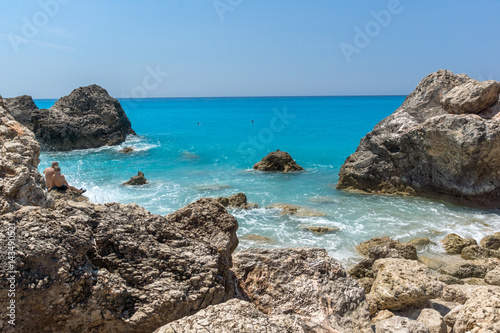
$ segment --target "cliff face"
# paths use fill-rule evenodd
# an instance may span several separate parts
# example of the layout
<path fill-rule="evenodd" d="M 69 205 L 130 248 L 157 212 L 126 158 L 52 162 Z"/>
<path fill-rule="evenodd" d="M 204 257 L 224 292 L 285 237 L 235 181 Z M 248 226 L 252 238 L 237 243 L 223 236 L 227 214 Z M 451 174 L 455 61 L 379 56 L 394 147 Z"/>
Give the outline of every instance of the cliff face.
<path fill-rule="evenodd" d="M 92 85 L 73 90 L 70 95 L 61 98 L 49 109 L 37 109 L 32 112 L 31 119 L 33 130 L 43 149 L 65 151 L 76 149 L 94 148 L 109 145 L 119 144 L 125 140 L 128 134 L 135 134 L 131 127 L 130 122 L 119 102 L 108 94 L 106 90 L 96 85 Z"/>
<path fill-rule="evenodd" d="M 394 113 L 375 126 L 374 130 L 363 138 L 355 153 L 348 157 L 340 170 L 337 189 L 358 190 L 374 193 L 418 195 L 445 200 L 453 203 L 482 208 L 500 208 L 500 104 L 498 100 L 500 92 L 500 83 L 494 81 L 478 82 L 463 74 L 456 75 L 449 71 L 441 70 L 425 77 Z"/>
<path fill-rule="evenodd" d="M 44 181 L 37 169 L 39 160 L 40 147 L 33 134 L 30 130 L 23 126 L 12 117 L 2 97 L 0 95 L 0 214 L 2 214 L 16 210 L 25 205 L 47 206 L 51 203 L 43 191 Z"/>

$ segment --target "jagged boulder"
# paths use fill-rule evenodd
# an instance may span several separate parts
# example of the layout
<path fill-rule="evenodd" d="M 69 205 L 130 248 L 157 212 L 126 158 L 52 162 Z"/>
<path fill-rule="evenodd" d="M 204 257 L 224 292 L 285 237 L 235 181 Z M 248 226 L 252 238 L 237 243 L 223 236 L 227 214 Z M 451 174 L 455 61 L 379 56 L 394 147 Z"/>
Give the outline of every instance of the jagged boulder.
<path fill-rule="evenodd" d="M 377 124 L 374 129 L 363 138 L 355 153 L 348 157 L 340 171 L 337 189 L 360 190 L 373 193 L 421 195 L 426 197 L 442 199 L 453 203 L 482 208 L 500 208 L 500 114 L 500 104 L 498 100 L 500 86 L 498 82 L 478 82 L 463 74 L 456 75 L 449 71 L 440 70 L 425 77 L 394 113 Z"/>
<path fill-rule="evenodd" d="M 288 152 L 281 151 L 277 150 L 270 153 L 266 156 L 259 162 L 254 165 L 253 169 L 261 171 L 271 171 L 292 172 L 303 171 L 304 169 L 295 162 Z"/>
<path fill-rule="evenodd" d="M 33 125 L 31 121 L 32 115 L 34 111 L 38 110 L 37 106 L 34 102 L 31 96 L 24 95 L 18 97 L 10 98 L 6 98 L 5 102 L 10 112 L 14 119 L 23 125 L 33 131 Z"/>
<path fill-rule="evenodd" d="M 226 207 L 232 208 L 247 209 L 252 209 L 260 207 L 257 204 L 253 203 L 248 203 L 247 196 L 243 193 L 238 193 L 227 197 L 218 197 L 217 200 L 221 204 Z"/>
<path fill-rule="evenodd" d="M 129 185 L 133 186 L 149 184 L 143 172 L 139 171 L 137 176 L 134 176 L 130 178 L 127 182 L 123 183 L 123 185 Z"/>
<path fill-rule="evenodd" d="M 270 333 L 305 333 L 302 323 L 299 319 L 286 315 L 277 315 L 269 316 L 259 311 L 256 306 L 248 302 L 237 299 L 233 299 L 218 305 L 210 306 L 194 315 L 180 319 L 158 329 L 153 333 L 196 333 L 219 332 Z"/>
<path fill-rule="evenodd" d="M 20 209 L 23 206 L 29 205 L 42 206 L 50 205 L 51 201 L 43 191 L 44 181 L 37 169 L 39 160 L 40 147 L 32 132 L 14 119 L 0 95 L 0 214 Z"/>
<path fill-rule="evenodd" d="M 324 249 L 310 248 L 268 250 L 260 249 L 250 249 L 237 252 L 234 256 L 234 265 L 233 270 L 238 280 L 240 293 L 245 296 L 263 312 L 271 316 L 285 314 L 298 316 L 304 322 L 307 332 L 371 332 L 368 309 L 363 289 L 349 276 L 340 263 L 330 257 Z"/>
<path fill-rule="evenodd" d="M 111 97 L 106 90 L 97 85 L 91 85 L 73 90 L 69 95 L 61 98 L 49 109 L 39 109 L 34 111 L 32 115 L 33 130 L 43 149 L 49 150 L 66 151 L 76 149 L 94 148 L 109 145 L 116 145 L 123 142 L 128 134 L 135 134 L 128 119 L 118 100 Z"/>
<path fill-rule="evenodd" d="M 229 270 L 232 262 L 231 255 L 238 243 L 236 232 L 238 225 L 236 219 L 227 213 L 226 209 L 213 199 L 202 199 L 166 216 L 155 215 L 136 205 L 125 205 L 114 203 L 99 205 L 85 202 L 57 201 L 54 208 L 26 207 L 18 211 L 2 215 L 0 221 L 0 241 L 4 243 L 8 226 L 14 226 L 17 232 L 16 247 L 16 306 L 23 314 L 16 317 L 16 332 L 73 332 L 77 331 L 96 332 L 150 332 L 167 323 L 189 315 L 207 306 L 220 303 L 231 298 L 234 293 L 233 275 Z M 4 269 L 0 273 L 0 289 L 8 290 L 8 273 Z M 6 310 L 9 301 L 8 297 L 1 297 L 0 306 Z M 0 324 L 0 331 L 8 331 L 9 325 L 4 319 Z M 3 264 L 7 262 L 7 251 L 1 251 L 0 259 Z"/>

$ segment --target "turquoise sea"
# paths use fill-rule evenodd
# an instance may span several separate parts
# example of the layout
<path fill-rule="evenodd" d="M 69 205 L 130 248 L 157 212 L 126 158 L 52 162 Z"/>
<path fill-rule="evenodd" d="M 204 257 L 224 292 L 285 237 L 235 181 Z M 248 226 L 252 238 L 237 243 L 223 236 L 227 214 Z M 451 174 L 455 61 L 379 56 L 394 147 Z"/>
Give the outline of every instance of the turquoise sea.
<path fill-rule="evenodd" d="M 479 240 L 484 236 L 500 229 L 500 217 L 496 211 L 484 211 L 465 208 L 426 199 L 346 193 L 335 189 L 341 164 L 356 148 L 361 138 L 381 120 L 399 107 L 404 100 L 404 96 L 380 96 L 376 97 L 286 97 L 252 98 L 184 98 L 120 100 L 138 136 L 130 136 L 126 142 L 119 146 L 59 153 L 45 152 L 41 154 L 40 172 L 56 159 L 71 185 L 87 188 L 87 195 L 92 202 L 101 203 L 115 201 L 123 203 L 136 203 L 157 214 L 168 214 L 202 197 L 228 196 L 240 192 L 245 192 L 250 201 L 264 207 L 274 203 L 288 203 L 304 206 L 326 213 L 326 217 L 306 217 L 282 216 L 277 209 L 231 210 L 239 222 L 240 249 L 252 247 L 287 247 L 310 246 L 326 248 L 333 257 L 348 265 L 359 258 L 354 249 L 354 245 L 373 237 L 386 235 L 403 241 L 418 237 L 427 237 L 436 242 L 452 231 Z M 299 165 L 305 168 L 306 172 L 293 174 L 253 172 L 252 166 L 268 153 L 277 149 L 289 152 Z M 120 185 L 139 171 L 143 171 L 150 184 L 137 187 L 127 187 Z M 317 236 L 303 226 L 325 226 L 338 227 L 339 231 Z M 248 234 L 257 234 L 273 238 L 273 243 L 262 243 L 241 239 Z M 40 108 L 51 107 L 56 100 L 34 100 Z M 124 146 L 131 146 L 136 150 L 129 154 L 119 153 Z M 443 252 L 439 245 L 433 245 L 431 251 Z"/>

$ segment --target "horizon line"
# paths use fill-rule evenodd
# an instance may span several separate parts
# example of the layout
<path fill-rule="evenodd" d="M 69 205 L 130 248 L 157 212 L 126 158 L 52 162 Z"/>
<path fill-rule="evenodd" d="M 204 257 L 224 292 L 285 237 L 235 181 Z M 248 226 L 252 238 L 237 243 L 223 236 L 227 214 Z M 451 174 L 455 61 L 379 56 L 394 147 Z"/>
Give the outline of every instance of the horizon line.
<path fill-rule="evenodd" d="M 375 95 L 369 94 L 367 95 L 288 95 L 266 96 L 185 96 L 171 97 L 142 97 L 138 98 L 128 97 L 114 97 L 110 95 L 112 97 L 119 100 L 136 100 L 159 99 L 203 99 L 242 98 L 291 98 L 295 97 L 297 98 L 320 97 L 405 97 L 409 95 L 405 94 L 385 94 Z M 62 96 L 58 98 L 33 98 L 33 100 L 57 100 L 65 96 Z M 14 97 L 2 97 L 5 98 L 16 98 Z"/>

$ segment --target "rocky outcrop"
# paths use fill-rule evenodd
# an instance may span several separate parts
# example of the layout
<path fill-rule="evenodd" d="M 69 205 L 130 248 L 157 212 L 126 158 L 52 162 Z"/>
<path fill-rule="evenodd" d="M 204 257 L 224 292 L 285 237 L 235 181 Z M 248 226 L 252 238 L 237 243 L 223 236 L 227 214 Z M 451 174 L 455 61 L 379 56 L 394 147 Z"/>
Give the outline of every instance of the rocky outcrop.
<path fill-rule="evenodd" d="M 481 333 L 496 332 L 500 332 L 500 289 L 487 287 L 482 287 L 474 290 L 459 312 L 456 316 L 456 321 L 453 327 L 453 332 L 459 333 L 474 332 Z"/>
<path fill-rule="evenodd" d="M 368 309 L 363 289 L 350 277 L 338 262 L 328 256 L 327 252 L 323 249 L 309 248 L 298 248 L 294 249 L 280 249 L 272 250 L 254 249 L 239 251 L 234 256 L 234 266 L 233 270 L 239 282 L 240 292 L 256 305 L 260 311 L 271 316 L 285 314 L 297 316 L 304 322 L 307 332 L 371 332 Z"/>
<path fill-rule="evenodd" d="M 449 201 L 453 203 L 485 208 L 500 208 L 500 125 L 500 103 L 498 99 L 500 84 L 492 81 L 478 82 L 463 74 L 456 75 L 449 71 L 440 70 L 425 77 L 394 113 L 377 124 L 374 129 L 363 138 L 355 153 L 348 157 L 341 169 L 337 186 L 339 189 L 358 190 L 375 193 L 420 195 Z"/>
<path fill-rule="evenodd" d="M 44 181 L 37 169 L 39 160 L 40 147 L 32 132 L 18 122 L 12 117 L 1 96 L 0 97 L 0 214 L 20 209 L 23 206 L 29 205 L 46 206 L 51 204 L 51 200 L 47 198 L 45 192 L 43 191 Z"/>
<path fill-rule="evenodd" d="M 165 217 L 151 214 L 139 206 L 114 203 L 99 205 L 84 202 L 58 201 L 54 208 L 27 207 L 15 212 L 2 215 L 0 225 L 0 240 L 4 243 L 8 225 L 16 227 L 16 271 L 16 307 L 22 310 L 22 314 L 16 318 L 16 331 L 29 332 L 73 332 L 77 331 L 98 332 L 150 332 L 167 323 L 189 315 L 207 306 L 220 303 L 233 296 L 233 276 L 230 272 L 231 254 L 239 243 L 236 236 L 237 220 L 213 199 L 201 199 Z M 0 288 L 8 291 L 6 270 L 1 270 L 0 275 Z M 0 331 L 6 331 L 10 327 L 5 320 L 0 322 Z M 0 306 L 5 310 L 10 299 L 1 297 Z M 7 262 L 7 251 L 1 251 L 0 262 Z"/>
<path fill-rule="evenodd" d="M 149 184 L 143 172 L 139 171 L 137 176 L 135 176 L 131 177 L 128 181 L 122 184 L 123 185 L 129 185 L 133 186 Z"/>
<path fill-rule="evenodd" d="M 31 119 L 34 111 L 38 110 L 37 106 L 34 102 L 31 96 L 24 95 L 19 97 L 11 98 L 6 98 L 5 103 L 14 119 L 23 125 L 33 131 L 33 125 Z"/>
<path fill-rule="evenodd" d="M 248 209 L 252 209 L 260 207 L 256 204 L 252 203 L 248 203 L 246 195 L 243 193 L 239 193 L 226 197 L 220 197 L 216 200 L 224 206 L 229 208 Z"/>
<path fill-rule="evenodd" d="M 254 165 L 253 169 L 261 171 L 269 171 L 292 172 L 303 171 L 304 169 L 295 162 L 289 153 L 278 150 L 270 153 L 259 162 Z"/>
<path fill-rule="evenodd" d="M 446 253 L 451 254 L 461 254 L 462 250 L 466 247 L 474 245 L 477 245 L 477 242 L 473 239 L 465 239 L 458 235 L 454 233 L 450 233 L 452 234 L 449 234 L 441 241 L 446 252 Z"/>
<path fill-rule="evenodd" d="M 153 333 L 194 333 L 223 332 L 262 333 L 262 332 L 273 333 L 305 333 L 302 323 L 299 319 L 286 315 L 277 315 L 269 316 L 259 311 L 255 305 L 239 299 L 233 299 L 225 303 L 208 307 L 192 316 L 183 318 L 166 325 L 158 329 Z"/>
<path fill-rule="evenodd" d="M 116 145 L 123 142 L 128 134 L 135 134 L 131 127 L 130 122 L 119 102 L 108 94 L 106 90 L 96 85 L 92 85 L 73 90 L 69 95 L 61 98 L 49 109 L 40 109 L 33 112 L 32 116 L 33 130 L 43 149 L 50 150 L 66 151 L 76 149 L 94 148 L 109 145 Z"/>
<path fill-rule="evenodd" d="M 322 212 L 306 207 L 284 203 L 275 203 L 265 207 L 271 209 L 281 209 L 281 215 L 291 215 L 299 217 L 322 217 L 327 215 L 326 213 Z"/>

